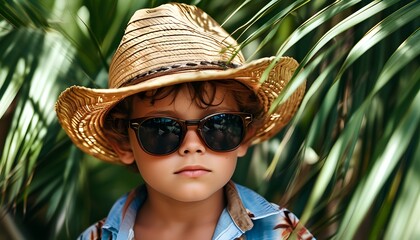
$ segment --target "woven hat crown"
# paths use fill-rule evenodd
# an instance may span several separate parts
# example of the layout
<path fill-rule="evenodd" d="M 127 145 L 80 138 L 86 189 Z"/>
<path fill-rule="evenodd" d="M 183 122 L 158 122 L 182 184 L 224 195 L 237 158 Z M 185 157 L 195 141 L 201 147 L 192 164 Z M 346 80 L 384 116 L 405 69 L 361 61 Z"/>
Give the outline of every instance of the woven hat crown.
<path fill-rule="evenodd" d="M 154 9 L 141 9 L 134 14 L 127 26 L 121 42 L 112 60 L 109 72 L 109 88 L 116 88 L 129 85 L 138 79 L 144 81 L 150 77 L 164 72 L 173 71 L 185 71 L 198 68 L 203 69 L 220 68 L 221 64 L 229 62 L 232 66 L 241 65 L 245 62 L 241 53 L 235 54 L 237 43 L 214 19 L 197 7 L 183 4 L 166 4 Z"/>

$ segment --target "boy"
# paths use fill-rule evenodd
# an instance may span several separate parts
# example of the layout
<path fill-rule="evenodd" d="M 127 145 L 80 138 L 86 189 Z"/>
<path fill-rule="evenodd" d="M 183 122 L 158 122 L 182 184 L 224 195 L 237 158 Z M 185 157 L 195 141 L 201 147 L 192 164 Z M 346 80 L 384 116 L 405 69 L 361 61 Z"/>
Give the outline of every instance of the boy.
<path fill-rule="evenodd" d="M 174 3 L 137 11 L 129 22 L 122 40 L 112 60 L 109 72 L 109 89 L 91 89 L 75 86 L 64 91 L 57 101 L 56 110 L 61 124 L 74 143 L 84 151 L 102 160 L 133 166 L 140 172 L 145 184 L 119 199 L 114 205 L 106 219 L 95 224 L 82 233 L 80 239 L 282 239 L 295 235 L 300 239 L 313 239 L 312 235 L 301 225 L 292 213 L 268 202 L 256 193 L 231 181 L 238 157 L 244 156 L 250 145 L 267 139 L 276 134 L 291 119 L 303 96 L 304 86 L 300 87 L 285 103 L 269 114 L 269 108 L 295 71 L 297 64 L 292 58 L 283 58 L 277 63 L 264 83 L 259 82 L 260 77 L 273 59 L 268 57 L 245 64 L 242 54 L 233 55 L 237 43 L 208 15 L 194 6 Z"/>

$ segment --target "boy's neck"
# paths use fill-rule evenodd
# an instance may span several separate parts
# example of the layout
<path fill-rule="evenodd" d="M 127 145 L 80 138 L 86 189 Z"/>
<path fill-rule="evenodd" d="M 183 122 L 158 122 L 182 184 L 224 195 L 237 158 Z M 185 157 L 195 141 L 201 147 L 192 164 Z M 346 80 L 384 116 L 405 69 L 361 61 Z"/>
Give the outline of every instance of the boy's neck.
<path fill-rule="evenodd" d="M 143 223 L 143 220 L 147 221 L 147 225 L 152 224 L 156 226 L 160 225 L 165 226 L 175 225 L 189 227 L 204 224 L 212 224 L 216 225 L 219 218 L 226 204 L 224 194 L 224 189 L 221 189 L 208 198 L 201 201 L 191 202 L 184 202 L 173 199 L 163 195 L 148 187 L 147 186 L 148 192 L 147 199 L 139 211 L 136 222 Z"/>

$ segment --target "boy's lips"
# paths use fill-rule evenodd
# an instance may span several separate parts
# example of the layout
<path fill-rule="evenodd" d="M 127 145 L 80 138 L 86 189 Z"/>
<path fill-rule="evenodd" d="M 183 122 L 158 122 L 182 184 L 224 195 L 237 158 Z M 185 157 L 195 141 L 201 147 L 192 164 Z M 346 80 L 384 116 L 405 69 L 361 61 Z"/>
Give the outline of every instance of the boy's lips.
<path fill-rule="evenodd" d="M 212 171 L 204 167 L 195 165 L 196 166 L 188 166 L 184 167 L 179 170 L 178 170 L 173 174 L 180 175 L 181 175 L 189 177 L 199 177 L 208 173 Z"/>

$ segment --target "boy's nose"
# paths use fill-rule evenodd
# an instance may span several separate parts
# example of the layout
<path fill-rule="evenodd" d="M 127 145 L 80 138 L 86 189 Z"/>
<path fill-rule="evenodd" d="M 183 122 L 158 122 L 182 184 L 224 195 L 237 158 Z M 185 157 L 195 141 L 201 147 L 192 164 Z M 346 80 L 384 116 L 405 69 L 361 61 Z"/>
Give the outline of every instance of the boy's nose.
<path fill-rule="evenodd" d="M 196 126 L 190 126 L 192 127 L 188 127 L 186 134 L 182 143 L 179 149 L 179 154 L 183 155 L 191 153 L 198 153 L 203 154 L 206 150 L 206 146 L 198 134 Z"/>

